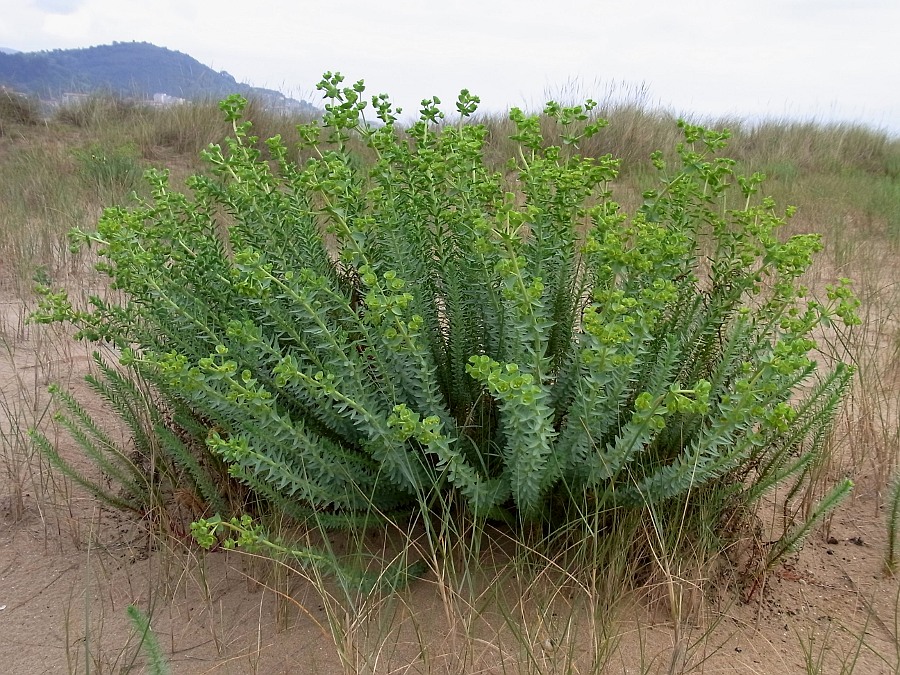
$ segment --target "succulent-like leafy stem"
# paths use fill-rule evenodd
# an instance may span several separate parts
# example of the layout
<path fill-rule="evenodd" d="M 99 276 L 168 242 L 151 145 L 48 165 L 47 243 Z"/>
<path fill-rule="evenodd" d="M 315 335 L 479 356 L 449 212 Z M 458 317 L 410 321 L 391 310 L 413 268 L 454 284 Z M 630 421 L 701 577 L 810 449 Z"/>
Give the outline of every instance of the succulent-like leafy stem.
<path fill-rule="evenodd" d="M 807 299 L 798 281 L 821 246 L 816 235 L 779 236 L 791 212 L 758 195 L 764 177 L 736 175 L 734 162 L 719 155 L 729 135 L 684 123 L 674 163 L 653 155 L 659 182 L 633 214 L 623 213 L 610 195 L 619 167 L 614 157 L 581 157 L 577 145 L 603 128 L 592 107 L 548 104 L 542 115 L 560 129 L 561 147 L 544 141 L 541 118 L 512 110 L 517 148 L 504 176 L 484 158 L 485 127 L 462 120 L 476 112 L 477 98 L 464 91 L 456 105 L 462 121 L 446 125 L 436 99 L 424 100 L 420 120 L 402 130 L 386 97 L 371 99 L 380 125 L 365 122 L 364 86 L 329 72 L 318 86 L 328 100 L 323 118 L 299 128 L 305 161 L 296 164 L 278 136 L 261 144 L 242 117 L 245 100 L 232 96 L 221 105 L 235 132 L 225 143 L 202 153 L 210 171 L 189 179 L 190 196 L 172 189 L 166 172 L 148 172 L 153 197 L 132 208 L 107 209 L 94 232 L 74 236 L 98 249 L 102 269 L 126 298 L 120 306 L 95 300 L 90 311 L 75 311 L 64 295 L 46 289 L 37 319 L 71 321 L 85 338 L 112 342 L 122 350 L 123 360 L 155 385 L 164 403 L 206 424 L 201 442 L 254 492 L 292 514 L 318 509 L 334 520 L 427 510 L 437 496 L 457 495 L 475 516 L 558 523 L 591 502 L 608 512 L 696 498 L 727 485 L 732 498 L 751 502 L 782 481 L 796 480 L 814 460 L 853 371 L 842 364 L 823 374 L 811 356 L 816 328 L 837 319 L 854 323 L 855 299 L 843 283 L 822 302 Z M 72 400 L 63 397 L 71 430 L 99 467 L 125 485 L 130 471 L 104 454 L 107 444 Z M 208 501 L 216 495 L 198 465 L 176 451 L 173 455 Z M 791 551 L 809 529 L 799 528 L 774 551 Z M 830 509 L 850 488 L 844 484 L 822 503 Z"/>

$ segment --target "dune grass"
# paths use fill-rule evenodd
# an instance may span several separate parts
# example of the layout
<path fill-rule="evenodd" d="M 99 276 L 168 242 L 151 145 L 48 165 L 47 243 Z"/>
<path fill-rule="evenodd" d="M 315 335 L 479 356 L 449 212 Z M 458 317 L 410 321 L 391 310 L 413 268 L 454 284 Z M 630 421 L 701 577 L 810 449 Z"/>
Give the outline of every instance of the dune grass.
<path fill-rule="evenodd" d="M 401 663 L 411 663 L 411 672 L 601 672 L 615 664 L 620 643 L 634 638 L 621 632 L 631 603 L 661 607 L 672 634 L 672 649 L 664 655 L 641 656 L 641 672 L 690 672 L 714 646 L 705 628 L 696 628 L 698 615 L 713 616 L 703 600 L 703 586 L 723 568 L 698 550 L 696 560 L 673 555 L 685 533 L 661 528 L 651 519 L 621 524 L 614 537 L 598 532 L 552 548 L 539 533 L 526 547 L 510 541 L 502 532 L 486 529 L 473 538 L 475 523 L 462 519 L 446 522 L 441 545 L 422 544 L 422 528 L 393 533 L 392 556 L 425 559 L 429 570 L 423 582 L 433 600 L 430 614 L 421 612 L 422 591 L 388 596 L 349 594 L 315 572 L 297 568 L 290 559 L 273 555 L 256 576 L 277 589 L 291 587 L 285 576 L 303 579 L 322 597 L 327 631 L 344 672 L 385 672 Z M 822 334 L 823 354 L 842 355 L 858 366 L 858 377 L 826 447 L 827 457 L 799 503 L 810 510 L 839 475 L 853 477 L 858 491 L 891 502 L 900 444 L 900 140 L 864 127 L 780 121 L 749 125 L 731 120 L 729 153 L 744 171 L 767 173 L 766 191 L 780 203 L 799 207 L 789 232 L 823 232 L 825 251 L 804 281 L 815 291 L 845 276 L 854 281 L 863 321 L 842 344 Z M 91 229 L 105 206 L 130 203 L 132 190 L 143 190 L 138 175 L 147 166 L 170 166 L 177 181 L 197 168 L 197 153 L 211 142 L 220 142 L 229 130 L 212 102 L 154 110 L 99 97 L 40 121 L 28 112 L 3 112 L 0 140 L 0 255 L 5 262 L 0 286 L 9 302 L 29 302 L 34 281 L 69 286 L 95 282 L 84 254 L 71 254 L 66 233 L 73 228 Z M 623 159 L 623 170 L 612 191 L 622 205 L 639 204 L 651 173 L 650 152 L 672 146 L 677 133 L 672 115 L 641 106 L 608 104 L 599 111 L 611 124 L 580 148 L 585 155 L 612 154 Z M 0 497 L 19 505 L 25 482 L 51 492 L 55 487 L 33 468 L 39 459 L 21 427 L 48 425 L 46 402 L 33 382 L 13 384 L 31 393 L 23 409 L 12 389 L 3 391 L 4 439 Z M 296 140 L 298 119 L 285 119 L 251 108 L 255 134 Z M 489 131 L 488 157 L 506 157 L 510 123 L 502 115 L 481 117 Z M 799 642 L 811 672 L 824 672 L 825 648 L 804 637 Z M 7 360 L 20 359 L 21 333 L 7 320 L 2 327 Z M 288 607 L 304 612 L 290 592 L 278 590 Z M 285 531 L 285 536 L 316 538 L 312 531 Z M 148 625 L 139 613 L 131 617 L 143 635 Z M 274 532 L 281 526 L 276 513 L 265 520 Z M 198 574 L 196 559 L 185 563 L 184 573 Z M 155 673 L 165 668 L 154 651 Z M 47 505 L 59 501 L 48 493 Z"/>

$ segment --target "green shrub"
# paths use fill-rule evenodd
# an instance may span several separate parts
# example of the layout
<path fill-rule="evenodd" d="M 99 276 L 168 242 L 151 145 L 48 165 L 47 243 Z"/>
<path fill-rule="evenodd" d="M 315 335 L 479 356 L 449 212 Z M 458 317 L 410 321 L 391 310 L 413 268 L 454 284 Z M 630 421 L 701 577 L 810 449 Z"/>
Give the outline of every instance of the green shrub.
<path fill-rule="evenodd" d="M 202 433 L 190 412 L 170 402 L 165 417 L 152 393 L 135 370 L 113 368 L 95 352 L 93 356 L 96 372 L 85 377 L 86 384 L 118 417 L 130 433 L 131 443 L 125 444 L 114 440 L 116 435 L 105 430 L 74 396 L 53 385 L 50 389 L 56 409 L 53 418 L 103 477 L 91 476 L 59 453 L 46 434 L 32 429 L 31 438 L 52 466 L 106 505 L 131 512 L 160 526 L 161 530 L 185 533 L 187 528 L 177 512 L 180 503 L 188 505 L 194 517 L 237 511 L 228 488 L 227 474 L 220 461 L 210 455 L 203 444 L 195 441 Z"/>
<path fill-rule="evenodd" d="M 842 281 L 822 303 L 808 298 L 798 281 L 821 246 L 817 235 L 776 236 L 789 215 L 758 194 L 763 176 L 737 177 L 731 160 L 717 156 L 728 135 L 682 123 L 677 167 L 653 155 L 660 182 L 634 214 L 624 214 L 609 195 L 619 167 L 614 157 L 582 158 L 577 148 L 606 125 L 585 106 L 547 105 L 543 115 L 556 120 L 560 147 L 545 144 L 539 117 L 512 110 L 516 151 L 506 175 L 490 172 L 483 161 L 484 126 L 464 123 L 479 101 L 464 90 L 456 105 L 461 121 L 446 124 L 436 99 L 424 101 L 420 121 L 402 130 L 386 97 L 372 99 L 379 125 L 362 120 L 364 86 L 341 87 L 342 77 L 328 74 L 319 86 L 329 100 L 323 120 L 299 127 L 306 163 L 295 164 L 278 136 L 266 141 L 265 154 L 241 116 L 245 101 L 234 96 L 221 103 L 234 136 L 202 153 L 210 172 L 189 178 L 190 197 L 171 189 L 164 171 L 148 171 L 153 198 L 131 209 L 110 208 L 92 233 L 76 233 L 76 239 L 99 247 L 100 266 L 126 298 L 119 306 L 95 298 L 90 312 L 74 310 L 63 295 L 46 293 L 39 319 L 72 321 L 86 339 L 110 341 L 170 402 L 209 422 L 204 441 L 255 492 L 292 516 L 315 510 L 333 526 L 372 512 L 399 520 L 411 513 L 444 516 L 458 502 L 474 517 L 562 530 L 592 514 L 613 523 L 616 513 L 652 510 L 655 523 L 670 503 L 716 533 L 727 515 L 784 482 L 798 490 L 816 462 L 825 434 L 852 374 L 843 363 L 823 370 L 811 357 L 814 331 L 838 318 L 853 322 L 854 299 Z M 219 518 L 201 522 L 195 532 L 207 544 L 224 525 Z M 367 164 L 346 149 L 362 142 L 377 159 Z M 228 527 L 267 541 L 248 521 L 233 520 Z M 809 529 L 794 529 L 778 550 L 789 551 Z M 850 486 L 843 483 L 823 504 L 832 507 Z"/>

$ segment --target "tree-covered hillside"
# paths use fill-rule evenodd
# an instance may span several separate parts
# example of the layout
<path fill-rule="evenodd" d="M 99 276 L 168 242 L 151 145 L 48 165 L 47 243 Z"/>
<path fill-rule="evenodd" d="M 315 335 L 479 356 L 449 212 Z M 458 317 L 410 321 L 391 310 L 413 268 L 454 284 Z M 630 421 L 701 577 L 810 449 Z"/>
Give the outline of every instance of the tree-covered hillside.
<path fill-rule="evenodd" d="M 142 42 L 123 42 L 85 48 L 36 52 L 0 53 L 0 85 L 41 97 L 56 98 L 67 92 L 86 93 L 102 91 L 130 97 L 149 97 L 157 93 L 188 99 L 220 99 L 234 93 L 261 99 L 270 105 L 313 108 L 308 103 L 295 101 L 274 90 L 253 87 L 239 83 L 228 73 L 215 71 L 186 54 Z"/>

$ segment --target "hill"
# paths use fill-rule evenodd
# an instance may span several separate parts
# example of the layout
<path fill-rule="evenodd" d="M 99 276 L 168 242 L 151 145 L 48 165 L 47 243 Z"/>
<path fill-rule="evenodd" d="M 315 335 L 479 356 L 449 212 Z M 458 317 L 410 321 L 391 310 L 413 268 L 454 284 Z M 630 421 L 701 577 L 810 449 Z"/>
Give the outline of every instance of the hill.
<path fill-rule="evenodd" d="M 259 99 L 271 107 L 313 111 L 314 107 L 307 102 L 292 99 L 275 90 L 249 86 L 238 82 L 226 71 L 217 72 L 186 54 L 144 42 L 118 42 L 113 44 L 85 48 L 36 52 L 0 53 L 0 85 L 46 99 L 58 99 L 65 93 L 90 93 L 101 91 L 122 96 L 147 99 L 159 94 L 185 99 L 220 99 L 235 93 Z"/>

